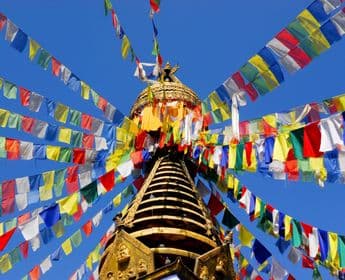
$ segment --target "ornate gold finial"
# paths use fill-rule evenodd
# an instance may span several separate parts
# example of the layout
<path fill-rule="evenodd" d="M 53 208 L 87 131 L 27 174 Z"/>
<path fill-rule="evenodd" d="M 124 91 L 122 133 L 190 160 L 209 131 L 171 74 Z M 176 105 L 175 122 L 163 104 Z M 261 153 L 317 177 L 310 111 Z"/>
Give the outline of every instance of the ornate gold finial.
<path fill-rule="evenodd" d="M 169 62 L 167 62 L 160 76 L 160 81 L 163 82 L 176 82 L 180 83 L 179 79 L 174 75 L 178 70 L 180 66 L 176 65 L 173 67 L 172 68 Z"/>

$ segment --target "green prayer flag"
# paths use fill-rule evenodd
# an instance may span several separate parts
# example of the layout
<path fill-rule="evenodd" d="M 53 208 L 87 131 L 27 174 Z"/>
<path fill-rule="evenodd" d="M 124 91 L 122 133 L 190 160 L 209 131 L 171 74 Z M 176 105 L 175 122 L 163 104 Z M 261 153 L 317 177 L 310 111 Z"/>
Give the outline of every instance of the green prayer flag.
<path fill-rule="evenodd" d="M 4 82 L 4 87 L 3 92 L 4 90 L 4 96 L 8 99 L 16 99 L 17 95 L 17 89 L 16 85 L 13 84 L 7 81 Z"/>
<path fill-rule="evenodd" d="M 309 37 L 309 33 L 306 30 L 297 19 L 296 19 L 288 25 L 286 29 L 295 37 L 301 42 L 305 40 L 305 38 Z"/>
<path fill-rule="evenodd" d="M 63 170 L 59 170 L 55 171 L 54 181 L 53 190 L 54 188 L 54 193 L 56 197 L 60 197 L 62 195 L 62 191 L 65 183 L 65 179 L 66 169 L 61 169 Z"/>
<path fill-rule="evenodd" d="M 3 79 L 0 78 L 0 90 L 2 88 L 3 84 Z"/>
<path fill-rule="evenodd" d="M 83 133 L 79 131 L 72 131 L 71 141 L 71 145 L 75 147 L 82 147 L 82 141 Z"/>
<path fill-rule="evenodd" d="M 7 152 L 5 148 L 6 138 L 4 137 L 0 137 L 0 158 L 6 158 L 7 156 Z"/>
<path fill-rule="evenodd" d="M 154 42 L 152 53 L 152 55 L 157 56 L 159 52 L 159 47 L 157 39 L 155 37 Z"/>
<path fill-rule="evenodd" d="M 81 124 L 81 120 L 82 114 L 81 112 L 76 110 L 70 109 L 70 124 L 74 125 L 75 126 L 80 126 Z"/>
<path fill-rule="evenodd" d="M 17 247 L 15 248 L 9 253 L 12 265 L 14 265 L 19 262 L 21 261 L 21 256 L 20 249 Z"/>
<path fill-rule="evenodd" d="M 5 228 L 5 232 L 7 232 L 11 230 L 16 227 L 17 227 L 17 217 L 13 218 L 9 220 L 7 220 L 4 224 Z"/>
<path fill-rule="evenodd" d="M 72 243 L 75 248 L 79 247 L 82 241 L 82 237 L 80 229 L 78 229 L 71 237 L 71 239 Z"/>
<path fill-rule="evenodd" d="M 317 50 L 315 46 L 311 40 L 312 39 L 308 38 L 306 39 L 300 43 L 300 47 L 306 52 L 309 57 L 313 59 L 318 56 L 319 56 L 320 53 Z"/>
<path fill-rule="evenodd" d="M 73 224 L 74 222 L 73 218 L 71 218 L 73 217 L 67 214 L 63 214 L 65 215 L 62 215 L 62 219 L 64 227 L 65 226 L 69 226 Z"/>
<path fill-rule="evenodd" d="M 97 199 L 98 195 L 97 188 L 97 181 L 95 181 L 80 189 L 80 192 L 85 199 L 89 204 L 93 202 Z"/>
<path fill-rule="evenodd" d="M 300 224 L 296 221 L 297 220 L 292 219 L 292 245 L 295 247 L 299 247 L 302 243 L 302 233 Z"/>
<path fill-rule="evenodd" d="M 234 228 L 235 226 L 239 224 L 239 220 L 227 209 L 229 208 L 225 208 L 224 214 L 222 219 L 222 223 L 230 229 Z"/>
<path fill-rule="evenodd" d="M 28 280 L 28 275 L 26 275 L 22 277 L 21 280 Z"/>
<path fill-rule="evenodd" d="M 63 234 L 64 236 L 64 224 L 62 220 L 60 220 L 55 224 L 54 224 L 52 228 L 57 238 L 60 238 Z M 64 218 L 67 215 L 63 215 Z"/>
<path fill-rule="evenodd" d="M 126 198 L 130 195 L 134 194 L 134 190 L 132 185 L 127 186 L 124 190 L 123 189 L 122 195 Z"/>
<path fill-rule="evenodd" d="M 10 128 L 14 128 L 18 130 L 20 130 L 22 121 L 22 119 L 21 115 L 17 114 L 18 113 L 13 113 L 11 112 L 9 117 L 7 126 Z"/>
<path fill-rule="evenodd" d="M 65 147 L 61 147 L 58 161 L 63 162 L 71 162 L 72 154 L 72 149 L 70 148 Z"/>
<path fill-rule="evenodd" d="M 236 160 L 234 169 L 237 170 L 242 170 L 243 168 L 243 155 L 244 145 L 243 143 L 239 143 L 237 146 L 236 151 Z"/>
<path fill-rule="evenodd" d="M 345 267 L 345 236 L 342 236 L 338 235 L 338 237 L 339 257 L 340 267 Z"/>
<path fill-rule="evenodd" d="M 315 280 L 322 280 L 321 274 L 320 273 L 317 267 L 315 266 L 314 270 L 313 268 L 313 272 L 312 279 Z"/>
<path fill-rule="evenodd" d="M 211 111 L 212 118 L 214 122 L 214 123 L 218 124 L 216 123 L 220 123 L 224 120 L 222 120 L 222 115 L 220 109 L 215 109 L 217 110 Z"/>
<path fill-rule="evenodd" d="M 105 15 L 109 14 L 108 13 L 112 8 L 112 4 L 110 0 L 104 0 L 104 3 Z"/>
<path fill-rule="evenodd" d="M 303 154 L 304 138 L 304 128 L 300 128 L 290 132 L 289 137 L 290 135 L 290 140 L 292 144 L 294 152 L 295 158 L 299 160 L 303 160 L 304 158 Z"/>
<path fill-rule="evenodd" d="M 92 88 L 91 90 L 91 94 L 94 105 L 97 106 L 99 101 L 99 97 L 100 97 L 98 93 L 96 93 Z"/>
<path fill-rule="evenodd" d="M 202 109 L 202 113 L 204 114 L 210 112 L 211 110 L 209 102 L 206 100 L 204 100 L 201 104 Z"/>
<path fill-rule="evenodd" d="M 128 55 L 129 49 L 130 51 L 130 43 L 128 38 L 125 34 L 122 39 L 121 53 L 124 60 L 125 59 L 126 59 Z"/>
<path fill-rule="evenodd" d="M 47 69 L 52 56 L 45 50 L 43 49 L 41 49 L 37 62 L 38 64 L 39 65 L 46 70 Z"/>
<path fill-rule="evenodd" d="M 271 91 L 265 79 L 260 75 L 258 75 L 252 82 L 252 83 L 255 87 L 261 96 Z"/>
<path fill-rule="evenodd" d="M 248 82 L 250 82 L 254 81 L 256 77 L 259 73 L 257 69 L 252 64 L 248 63 L 247 63 L 241 67 L 240 70 L 241 74 L 246 78 Z"/>

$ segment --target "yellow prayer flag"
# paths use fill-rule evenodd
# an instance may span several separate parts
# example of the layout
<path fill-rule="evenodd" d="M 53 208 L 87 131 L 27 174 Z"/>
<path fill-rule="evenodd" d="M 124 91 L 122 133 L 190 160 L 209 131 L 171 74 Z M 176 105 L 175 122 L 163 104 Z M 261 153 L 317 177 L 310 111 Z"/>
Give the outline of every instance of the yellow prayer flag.
<path fill-rule="evenodd" d="M 292 217 L 291 217 L 287 215 L 285 215 L 284 219 L 285 235 L 285 240 L 290 240 L 291 238 L 291 223 Z"/>
<path fill-rule="evenodd" d="M 254 216 L 255 219 L 259 217 L 260 216 L 261 208 L 261 204 L 262 202 L 260 198 L 256 197 L 256 201 L 255 205 Z"/>
<path fill-rule="evenodd" d="M 92 261 L 91 254 L 89 254 L 86 260 L 86 266 L 91 272 L 92 270 Z"/>
<path fill-rule="evenodd" d="M 121 212 L 122 216 L 126 216 L 125 215 L 127 212 L 129 205 L 128 203 L 123 209 Z"/>
<path fill-rule="evenodd" d="M 264 79 L 265 80 L 267 85 L 269 89 L 269 90 L 273 90 L 275 88 L 279 85 L 279 83 L 274 74 L 269 70 L 265 72 L 264 72 L 261 74 Z"/>
<path fill-rule="evenodd" d="M 212 111 L 214 111 L 222 106 L 223 103 L 216 92 L 214 91 L 208 96 Z"/>
<path fill-rule="evenodd" d="M 8 253 L 6 253 L 6 254 L 0 257 L 0 270 L 2 274 L 3 274 L 12 269 L 12 265 L 10 259 L 10 257 Z"/>
<path fill-rule="evenodd" d="M 72 246 L 71 241 L 68 237 L 68 239 L 64 241 L 61 245 L 62 248 L 66 256 L 70 254 L 72 251 Z"/>
<path fill-rule="evenodd" d="M 275 114 L 271 114 L 269 115 L 263 116 L 263 120 L 269 125 L 274 128 L 277 128 L 277 123 L 276 116 Z"/>
<path fill-rule="evenodd" d="M 29 59 L 32 61 L 35 57 L 37 53 L 40 48 L 40 46 L 37 42 L 30 38 L 29 51 Z"/>
<path fill-rule="evenodd" d="M 83 99 L 88 100 L 89 100 L 90 94 L 90 86 L 88 85 L 83 81 L 81 81 L 81 95 Z"/>
<path fill-rule="evenodd" d="M 301 24 L 307 31 L 310 35 L 311 34 L 316 30 L 319 29 L 321 25 L 307 9 L 304 9 L 297 17 L 297 18 Z"/>
<path fill-rule="evenodd" d="M 44 186 L 50 188 L 52 188 L 54 183 L 55 170 L 54 172 L 54 170 L 52 171 L 44 172 L 43 175 Z"/>
<path fill-rule="evenodd" d="M 58 103 L 55 110 L 54 114 L 54 118 L 58 121 L 64 123 L 66 123 L 68 116 L 69 111 L 69 107 L 66 106 L 60 103 Z"/>
<path fill-rule="evenodd" d="M 130 47 L 131 47 L 130 42 L 127 36 L 125 34 L 122 39 L 121 53 L 124 60 L 125 59 L 126 59 L 128 55 Z"/>
<path fill-rule="evenodd" d="M 256 67 L 260 74 L 264 73 L 265 72 L 270 71 L 269 68 L 269 67 L 263 59 L 262 57 L 257 54 L 255 55 L 249 59 L 249 61 L 252 65 Z"/>
<path fill-rule="evenodd" d="M 58 140 L 61 142 L 65 143 L 70 144 L 71 140 L 72 133 L 72 129 L 63 127 L 62 126 L 59 130 L 59 135 Z"/>
<path fill-rule="evenodd" d="M 1 89 L 3 85 L 3 81 L 1 77 L 0 79 L 0 89 Z"/>
<path fill-rule="evenodd" d="M 242 225 L 240 226 L 239 235 L 239 240 L 240 240 L 242 245 L 251 248 L 252 246 L 252 241 L 254 238 L 254 236 Z"/>
<path fill-rule="evenodd" d="M 92 251 L 90 255 L 91 255 L 92 263 L 95 263 L 99 261 L 100 259 L 100 247 L 98 244 L 95 249 Z"/>
<path fill-rule="evenodd" d="M 4 223 L 0 223 L 0 236 L 4 234 Z"/>
<path fill-rule="evenodd" d="M 310 37 L 313 43 L 313 45 L 317 52 L 320 54 L 324 51 L 330 48 L 331 46 L 326 38 L 320 30 L 318 29 L 317 31 L 316 29 Z"/>
<path fill-rule="evenodd" d="M 241 254 L 241 259 L 240 268 L 244 268 L 248 266 L 249 264 L 248 260 L 242 255 Z"/>
<path fill-rule="evenodd" d="M 256 172 L 257 166 L 257 162 L 255 153 L 255 149 L 253 148 L 251 152 L 250 157 L 251 162 L 250 166 L 248 165 L 246 157 L 246 151 L 244 148 L 243 153 L 243 162 L 242 160 L 243 169 L 250 172 Z"/>
<path fill-rule="evenodd" d="M 79 193 L 77 192 L 73 194 L 64 198 L 58 201 L 60 208 L 60 212 L 61 214 L 66 213 L 69 215 L 72 215 L 77 212 L 78 208 L 79 197 Z"/>
<path fill-rule="evenodd" d="M 53 197 L 52 187 L 46 187 L 44 186 L 39 188 L 39 196 L 41 201 L 46 201 L 52 199 Z"/>
<path fill-rule="evenodd" d="M 329 248 L 329 253 L 330 259 L 334 262 L 336 260 L 338 247 L 338 237 L 337 233 L 332 232 L 328 232 Z"/>
<path fill-rule="evenodd" d="M 239 181 L 236 177 L 231 174 L 229 174 L 227 180 L 227 185 L 229 189 L 234 189 L 238 188 L 239 182 Z"/>
<path fill-rule="evenodd" d="M 10 114 L 10 112 L 6 110 L 2 109 L 0 109 L 0 126 L 2 127 L 6 127 L 7 125 Z"/>
<path fill-rule="evenodd" d="M 288 136 L 288 134 L 279 134 L 275 139 L 273 151 L 273 160 L 277 160 L 281 162 L 285 162 L 289 151 L 290 150 L 290 146 L 287 140 Z"/>
<path fill-rule="evenodd" d="M 234 169 L 236 162 L 236 153 L 237 145 L 235 144 L 230 144 L 229 147 L 229 157 L 228 168 L 233 169 Z"/>
<path fill-rule="evenodd" d="M 309 157 L 309 162 L 311 170 L 313 170 L 315 173 L 316 178 L 317 178 L 323 182 L 326 180 L 327 176 L 327 171 L 324 166 L 324 161 L 323 157 L 315 158 L 316 157 L 311 157 L 310 159 Z"/>
<path fill-rule="evenodd" d="M 47 145 L 46 149 L 46 153 L 47 159 L 57 161 L 59 157 L 60 153 L 60 151 L 61 147 L 55 146 L 51 146 Z"/>

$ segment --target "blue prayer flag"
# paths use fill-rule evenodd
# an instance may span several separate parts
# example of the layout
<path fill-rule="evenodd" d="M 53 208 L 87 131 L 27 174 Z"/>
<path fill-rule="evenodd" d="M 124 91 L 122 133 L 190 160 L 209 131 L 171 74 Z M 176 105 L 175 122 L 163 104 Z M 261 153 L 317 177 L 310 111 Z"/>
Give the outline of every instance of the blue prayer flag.
<path fill-rule="evenodd" d="M 25 48 L 27 44 L 28 38 L 27 34 L 25 33 L 20 29 L 19 29 L 16 34 L 12 42 L 11 41 L 11 46 L 20 52 L 22 52 Z"/>
<path fill-rule="evenodd" d="M 43 220 L 47 227 L 51 227 L 58 222 L 61 218 L 59 206 L 60 205 L 56 204 L 46 209 L 39 213 L 39 214 Z"/>

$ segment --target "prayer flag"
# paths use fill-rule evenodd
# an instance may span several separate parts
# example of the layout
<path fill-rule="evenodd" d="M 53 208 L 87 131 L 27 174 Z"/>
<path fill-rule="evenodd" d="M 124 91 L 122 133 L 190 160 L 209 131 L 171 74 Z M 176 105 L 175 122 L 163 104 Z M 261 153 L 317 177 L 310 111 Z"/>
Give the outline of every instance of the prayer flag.
<path fill-rule="evenodd" d="M 131 46 L 128 38 L 127 35 L 124 35 L 122 39 L 121 53 L 124 60 L 125 59 L 127 58 L 130 47 Z"/>
<path fill-rule="evenodd" d="M 27 44 L 28 37 L 26 33 L 24 33 L 20 28 L 15 35 L 12 42 L 11 41 L 11 46 L 20 52 L 22 52 L 25 48 Z"/>
<path fill-rule="evenodd" d="M 0 251 L 3 251 L 7 245 L 10 240 L 16 229 L 16 227 L 14 227 L 14 228 L 4 234 L 0 236 Z"/>
<path fill-rule="evenodd" d="M 39 213 L 39 214 L 43 220 L 47 227 L 51 227 L 57 223 L 61 218 L 60 213 L 59 204 L 56 204 L 46 209 Z"/>
<path fill-rule="evenodd" d="M 57 77 L 59 76 L 61 67 L 61 63 L 54 57 L 52 57 L 52 74 Z"/>
<path fill-rule="evenodd" d="M 40 48 L 40 46 L 37 42 L 30 38 L 29 41 L 30 41 L 29 48 L 29 59 L 32 61 L 35 57 Z"/>
<path fill-rule="evenodd" d="M 159 5 L 160 7 L 160 0 L 150 0 L 150 4 L 151 8 L 155 13 L 159 12 L 160 8 Z"/>

